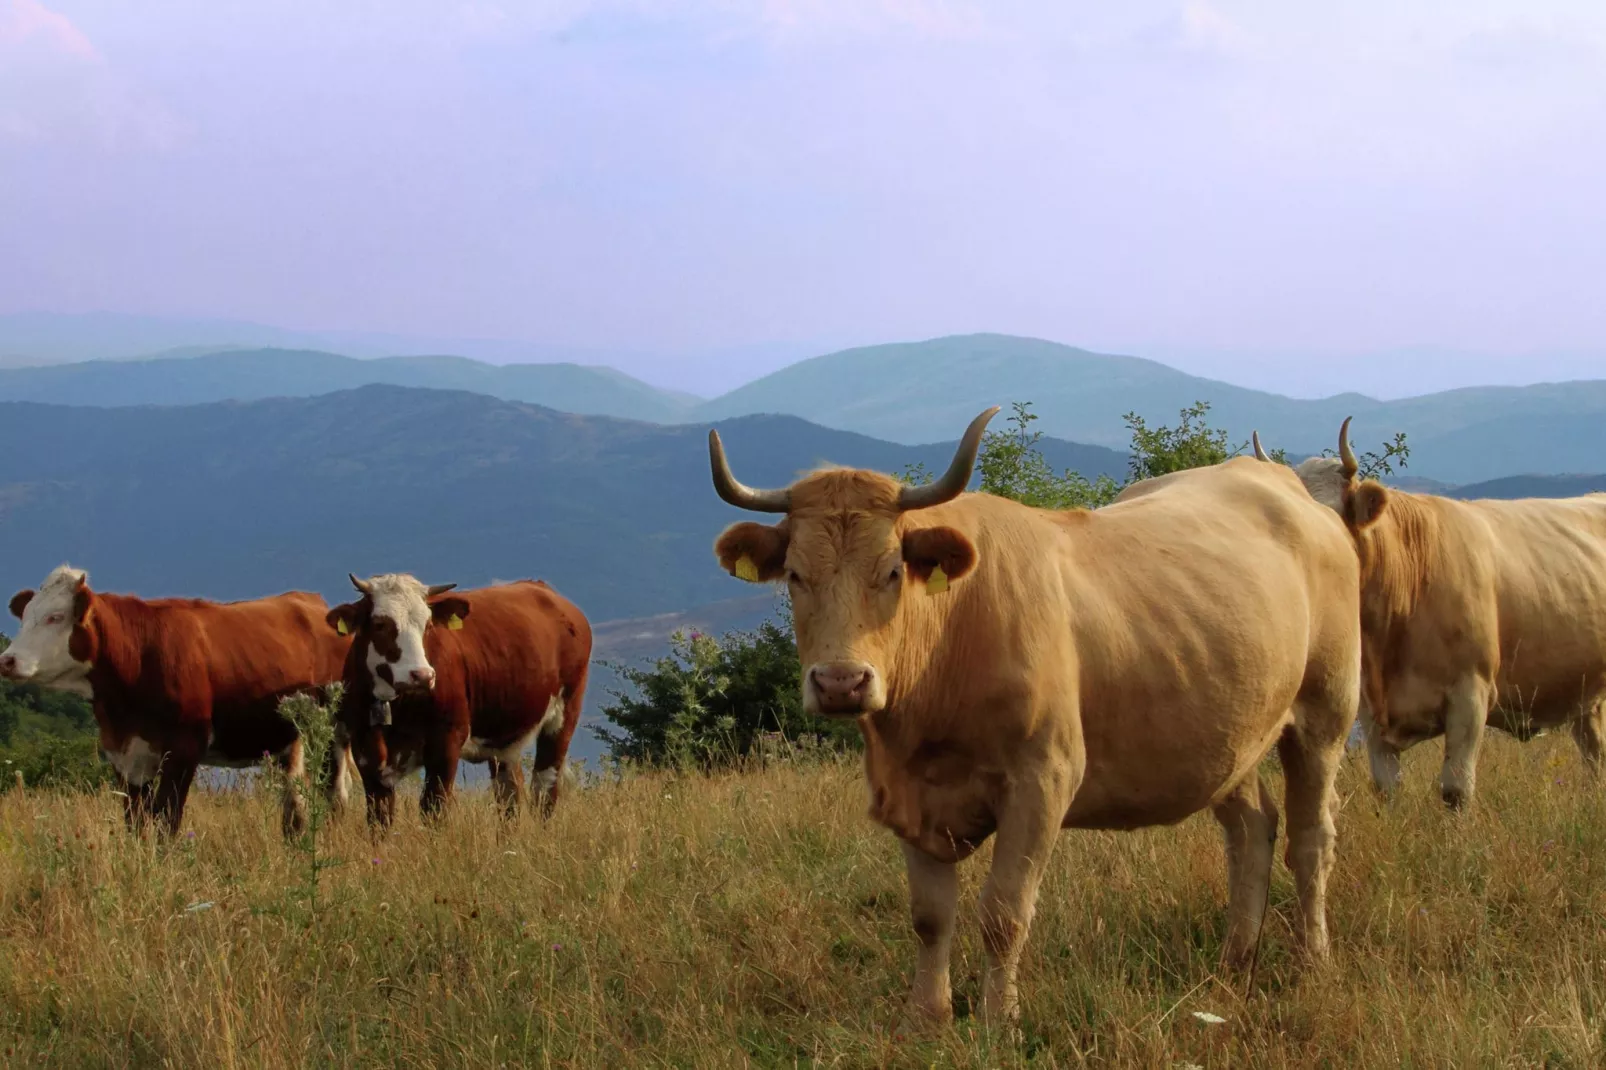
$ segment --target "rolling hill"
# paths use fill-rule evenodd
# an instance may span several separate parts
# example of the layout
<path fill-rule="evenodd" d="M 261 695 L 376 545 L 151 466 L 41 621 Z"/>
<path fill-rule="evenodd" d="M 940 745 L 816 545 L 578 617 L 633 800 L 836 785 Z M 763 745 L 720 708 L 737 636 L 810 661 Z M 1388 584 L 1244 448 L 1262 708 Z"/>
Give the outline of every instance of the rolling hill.
<path fill-rule="evenodd" d="M 711 556 L 712 539 L 738 514 L 717 499 L 709 483 L 705 425 L 667 427 L 606 417 L 579 416 L 476 394 L 377 385 L 312 397 L 174 407 L 93 408 L 0 403 L 0 547 L 0 590 L 31 586 L 63 559 L 90 569 L 98 585 L 148 595 L 183 594 L 236 599 L 297 587 L 346 598 L 346 574 L 401 570 L 466 586 L 536 574 L 556 584 L 598 621 L 672 613 L 754 593 L 718 570 Z M 911 447 L 821 428 L 792 417 L 756 416 L 720 425 L 738 473 L 748 482 L 781 484 L 817 463 L 832 462 L 898 471 L 913 461 L 940 468 L 952 454 L 952 443 Z M 1125 456 L 1101 448 L 1046 441 L 1045 452 L 1057 466 L 1120 474 Z"/>
<path fill-rule="evenodd" d="M 567 412 L 670 423 L 683 419 L 698 400 L 649 386 L 608 368 L 566 363 L 493 365 L 456 356 L 426 356 L 359 359 L 319 351 L 278 349 L 226 350 L 198 355 L 165 356 L 136 360 L 102 360 L 0 370 L 0 401 L 26 401 L 83 406 L 178 405 L 275 397 L 306 397 L 375 384 L 470 391 L 509 400 L 531 402 Z"/>
<path fill-rule="evenodd" d="M 803 361 L 709 402 L 659 389 L 607 368 L 571 363 L 494 365 L 461 357 L 389 357 L 364 360 L 306 349 L 239 349 L 156 358 L 0 369 L 0 400 L 86 405 L 192 404 L 284 396 L 307 397 L 374 384 L 467 391 L 587 415 L 605 415 L 664 424 L 704 423 L 757 414 L 793 415 L 815 424 L 906 444 L 951 439 L 983 404 L 1031 401 L 1045 434 L 1124 450 L 1130 439 L 1122 415 L 1134 410 L 1153 424 L 1174 424 L 1179 410 L 1201 399 L 1211 403 L 1210 423 L 1228 430 L 1236 445 L 1257 428 L 1268 444 L 1300 457 L 1332 446 L 1342 418 L 1355 415 L 1354 438 L 1362 450 L 1405 430 L 1413 447 L 1409 475 L 1450 486 L 1531 473 L 1590 472 L 1606 468 L 1606 381 L 1465 389 L 1386 402 L 1353 394 L 1318 400 L 1293 399 L 1188 375 L 1153 361 L 1094 353 L 1037 340 L 997 335 L 976 335 L 847 351 Z"/>
<path fill-rule="evenodd" d="M 1201 399 L 1211 402 L 1210 423 L 1228 429 L 1236 444 L 1257 428 L 1267 443 L 1303 456 L 1333 446 L 1339 424 L 1351 414 L 1355 441 L 1364 448 L 1403 429 L 1413 445 L 1411 472 L 1453 484 L 1533 472 L 1593 471 L 1606 465 L 1606 381 L 1466 389 L 1386 402 L 1351 393 L 1318 400 L 1294 399 L 1192 376 L 1147 359 L 1099 354 L 1040 340 L 984 334 L 842 351 L 800 362 L 696 408 L 695 415 L 706 420 L 753 412 L 789 413 L 820 424 L 904 442 L 931 440 L 940 430 L 963 426 L 983 393 L 992 400 L 1031 400 L 1045 434 L 1122 449 L 1129 437 L 1121 415 L 1133 410 L 1152 423 L 1174 423 L 1180 409 Z"/>

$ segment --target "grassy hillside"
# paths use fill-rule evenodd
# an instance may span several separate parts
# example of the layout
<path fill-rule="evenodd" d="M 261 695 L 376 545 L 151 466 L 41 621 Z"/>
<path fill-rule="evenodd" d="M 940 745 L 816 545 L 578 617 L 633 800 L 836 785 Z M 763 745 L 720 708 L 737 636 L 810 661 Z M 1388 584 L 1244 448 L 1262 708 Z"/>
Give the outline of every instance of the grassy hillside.
<path fill-rule="evenodd" d="M 1292 879 L 1279 861 L 1255 984 L 1216 969 L 1226 918 L 1220 831 L 1208 815 L 1141 833 L 1065 833 L 1055 851 L 1022 967 L 1023 1042 L 986 1034 L 965 1014 L 978 999 L 982 952 L 973 910 L 991 846 L 965 866 L 954 974 L 960 1021 L 932 1040 L 894 1035 L 914 956 L 902 860 L 894 839 L 865 819 L 861 773 L 850 765 L 760 770 L 697 780 L 645 775 L 569 794 L 552 821 L 501 825 L 482 796 L 464 796 L 439 829 L 424 830 L 406 798 L 394 833 L 374 843 L 354 819 L 331 829 L 316 914 L 308 911 L 305 857 L 280 843 L 272 801 L 202 792 L 186 814 L 195 835 L 165 849 L 124 836 L 116 798 L 8 793 L 0 810 L 0 1049 L 12 1066 L 453 1067 L 508 1066 L 1198 1067 L 1601 1066 L 1606 1040 L 1606 795 L 1582 782 L 1570 741 L 1549 737 L 1521 746 L 1496 734 L 1485 751 L 1478 808 L 1464 817 L 1446 814 L 1432 789 L 1433 747 L 1408 754 L 1404 798 L 1394 810 L 1373 804 L 1359 755 L 1343 766 L 1330 914 L 1335 961 L 1328 971 L 1303 972 L 1291 957 Z"/>
<path fill-rule="evenodd" d="M 167 356 L 138 360 L 105 360 L 40 367 L 0 369 L 0 400 L 95 406 L 180 405 L 274 397 L 306 397 L 373 384 L 463 390 L 537 404 L 567 412 L 671 423 L 683 418 L 697 399 L 662 391 L 608 368 L 559 363 L 494 365 L 455 356 L 412 356 L 360 360 L 325 352 L 283 349 L 227 350 L 199 356 Z"/>
<path fill-rule="evenodd" d="M 1211 402 L 1211 423 L 1229 430 L 1237 443 L 1257 428 L 1267 443 L 1303 455 L 1334 446 L 1339 423 L 1352 414 L 1355 441 L 1368 444 L 1405 430 L 1413 445 L 1412 472 L 1454 483 L 1532 472 L 1590 471 L 1606 456 L 1606 381 L 1505 388 L 1475 388 L 1386 402 L 1351 393 L 1319 400 L 1294 399 L 1188 375 L 1152 360 L 1099 354 L 1036 339 L 984 334 L 850 350 L 801 362 L 708 403 L 696 411 L 705 418 L 744 412 L 789 413 L 829 426 L 869 433 L 896 441 L 929 441 L 934 429 L 962 420 L 979 397 L 1032 400 L 1046 434 L 1115 447 L 1128 441 L 1121 415 L 1133 410 L 1152 422 L 1173 420 L 1180 408 L 1200 399 Z"/>
<path fill-rule="evenodd" d="M 90 569 L 95 584 L 113 590 L 237 599 L 298 587 L 346 598 L 346 574 L 399 570 L 468 586 L 531 575 L 547 578 L 599 621 L 676 612 L 754 592 L 717 569 L 711 541 L 738 513 L 718 500 L 709 482 L 705 425 L 670 427 L 564 413 L 475 394 L 374 386 L 312 398 L 180 407 L 89 408 L 0 403 L 0 546 L 0 590 L 36 585 L 48 569 L 66 560 Z M 829 461 L 895 471 L 912 462 L 946 465 L 953 442 L 911 448 L 817 427 L 790 417 L 750 417 L 721 425 L 737 471 L 751 483 L 785 483 L 806 467 Z M 1112 451 L 1051 442 L 1044 449 L 1056 466 L 1123 472 L 1126 458 Z"/>

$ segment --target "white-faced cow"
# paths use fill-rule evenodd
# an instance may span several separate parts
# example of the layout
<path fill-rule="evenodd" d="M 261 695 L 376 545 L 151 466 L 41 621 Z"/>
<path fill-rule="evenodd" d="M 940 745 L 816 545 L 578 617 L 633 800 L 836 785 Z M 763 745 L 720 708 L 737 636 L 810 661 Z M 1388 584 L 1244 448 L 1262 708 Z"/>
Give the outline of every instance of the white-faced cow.
<path fill-rule="evenodd" d="M 370 819 L 387 825 L 393 817 L 395 783 L 423 766 L 426 778 L 420 806 L 426 815 L 436 813 L 452 791 L 459 760 L 488 763 L 498 797 L 511 812 L 526 793 L 520 755 L 534 741 L 534 774 L 544 813 L 555 804 L 565 757 L 580 716 L 592 647 L 591 628 L 584 613 L 542 581 L 525 581 L 448 594 L 456 585 L 425 586 L 410 575 L 386 574 L 366 580 L 350 577 L 361 599 L 329 610 L 325 627 L 355 637 L 346 661 L 340 722 L 364 782 Z"/>
<path fill-rule="evenodd" d="M 139 827 L 154 813 L 169 836 L 178 830 L 196 766 L 251 767 L 271 755 L 293 780 L 306 779 L 301 741 L 293 724 L 278 712 L 283 697 L 338 681 L 349 643 L 321 627 L 327 604 L 316 594 L 292 592 L 258 600 L 228 603 L 175 598 L 152 600 L 91 590 L 86 572 L 63 565 L 51 572 L 37 592 L 24 590 L 11 599 L 10 610 L 22 623 L 16 638 L 0 659 L 0 677 L 80 694 L 92 700 L 103 756 L 113 765 L 125 794 L 125 814 L 131 827 Z M 304 802 L 292 783 L 283 797 L 285 834 L 299 833 L 305 821 Z M 332 794 L 343 795 L 346 752 L 333 747 L 325 774 Z"/>
<path fill-rule="evenodd" d="M 871 816 L 902 839 L 919 952 L 911 999 L 914 1011 L 941 1020 L 951 1016 L 949 961 L 958 890 L 955 865 L 996 833 L 995 854 L 979 910 L 988 959 L 982 1012 L 993 1021 L 1017 1013 L 1017 965 L 1051 849 L 1061 827 L 1126 829 L 1174 823 L 1209 807 L 1224 827 L 1230 887 L 1226 958 L 1242 964 L 1257 946 L 1279 815 L 1257 767 L 1275 745 L 1287 776 L 1288 860 L 1297 880 L 1303 948 L 1317 959 L 1326 955 L 1325 884 L 1334 853 L 1333 780 L 1357 706 L 1359 655 L 1356 561 L 1341 525 L 1313 503 L 1290 471 L 1242 460 L 1151 481 L 1140 494 L 1097 511 L 1047 511 L 986 494 L 964 494 L 991 409 L 971 423 L 945 476 L 921 488 L 864 470 L 826 469 L 779 490 L 751 490 L 733 477 L 717 433 L 709 434 L 714 485 L 726 503 L 785 516 L 775 526 L 738 522 L 719 536 L 714 551 L 723 568 L 746 580 L 787 582 L 801 661 L 804 708 L 819 715 L 855 718 L 863 734 Z"/>
<path fill-rule="evenodd" d="M 1339 457 L 1311 457 L 1294 469 L 1315 500 L 1341 516 L 1359 553 L 1363 644 L 1364 726 L 1374 784 L 1388 794 L 1398 785 L 1400 751 L 1422 741 L 1444 735 L 1445 753 L 1440 778 L 1441 798 L 1454 809 L 1466 805 L 1474 795 L 1477 759 L 1486 724 L 1525 739 L 1551 728 L 1569 727 L 1589 769 L 1599 769 L 1606 740 L 1606 493 L 1562 500 L 1464 501 L 1385 488 L 1374 480 L 1361 480 L 1345 421 L 1339 436 Z"/>

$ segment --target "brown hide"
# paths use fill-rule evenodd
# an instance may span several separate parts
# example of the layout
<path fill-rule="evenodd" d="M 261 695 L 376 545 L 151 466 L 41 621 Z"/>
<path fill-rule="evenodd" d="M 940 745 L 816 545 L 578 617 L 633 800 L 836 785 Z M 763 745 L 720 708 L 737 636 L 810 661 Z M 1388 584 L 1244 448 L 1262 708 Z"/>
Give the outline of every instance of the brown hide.
<path fill-rule="evenodd" d="M 423 807 L 431 812 L 450 794 L 459 760 L 489 761 L 497 778 L 523 776 L 508 758 L 478 758 L 464 752 L 476 740 L 480 752 L 499 751 L 529 741 L 555 700 L 562 703 L 561 722 L 537 737 L 533 771 L 555 777 L 561 770 L 582 709 L 592 647 L 591 627 L 582 611 L 542 581 L 524 581 L 431 598 L 430 603 L 466 604 L 459 630 L 432 621 L 424 633 L 424 653 L 437 675 L 432 690 L 406 692 L 390 702 L 390 725 L 372 725 L 373 688 L 367 665 L 368 645 L 375 640 L 362 600 L 348 607 L 357 622 L 343 677 L 346 689 L 340 715 L 368 796 L 371 818 L 386 822 L 393 816 L 395 780 L 423 765 L 426 779 Z M 555 802 L 558 788 L 554 781 L 542 800 L 547 809 Z"/>
<path fill-rule="evenodd" d="M 132 596 L 92 592 L 86 585 L 77 594 L 78 621 L 69 644 L 74 658 L 91 664 L 89 676 L 102 753 L 119 756 L 138 741 L 164 757 L 155 802 L 172 833 L 180 823 L 188 785 L 197 764 L 247 766 L 286 752 L 298 741 L 295 728 L 277 712 L 278 701 L 289 694 L 338 681 L 349 644 L 322 625 L 326 604 L 315 593 L 293 592 L 253 601 L 218 603 L 188 599 L 143 600 Z"/>

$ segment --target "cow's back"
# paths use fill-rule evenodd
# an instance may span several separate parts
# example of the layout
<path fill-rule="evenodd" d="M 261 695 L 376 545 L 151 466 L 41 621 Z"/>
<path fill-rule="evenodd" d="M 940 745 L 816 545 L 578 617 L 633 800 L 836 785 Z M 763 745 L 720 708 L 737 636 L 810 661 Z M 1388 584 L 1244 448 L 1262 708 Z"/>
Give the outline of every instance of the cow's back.
<path fill-rule="evenodd" d="M 1066 586 L 1076 638 L 1082 728 L 1087 749 L 1087 774 L 1071 816 L 1073 823 L 1119 825 L 1181 818 L 1212 802 L 1245 775 L 1281 732 L 1304 696 L 1354 694 L 1359 670 L 1359 586 L 1356 554 L 1337 516 L 1313 502 L 1290 469 L 1246 458 L 1157 482 L 1132 498 L 1077 519 Z"/>
<path fill-rule="evenodd" d="M 1498 615 L 1499 673 L 1502 706 L 1530 709 L 1541 721 L 1573 715 L 1582 696 L 1598 694 L 1606 682 L 1606 494 L 1571 499 L 1455 502 L 1459 513 L 1486 529 L 1487 572 L 1493 591 L 1493 611 Z"/>
<path fill-rule="evenodd" d="M 471 609 L 459 629 L 436 627 L 429 630 L 426 651 L 438 674 L 436 691 L 445 694 L 467 685 L 478 705 L 503 701 L 524 702 L 532 693 L 555 694 L 572 691 L 584 681 L 591 654 L 592 634 L 588 620 L 578 608 L 542 581 L 519 582 L 453 593 L 468 602 Z"/>
<path fill-rule="evenodd" d="M 149 603 L 153 610 L 174 617 L 174 631 L 194 638 L 183 647 L 202 671 L 215 707 L 255 703 L 266 697 L 339 680 L 348 641 L 336 635 L 323 619 L 328 605 L 317 595 L 303 592 L 292 592 L 261 599 L 220 604 L 196 600 L 169 600 Z"/>

